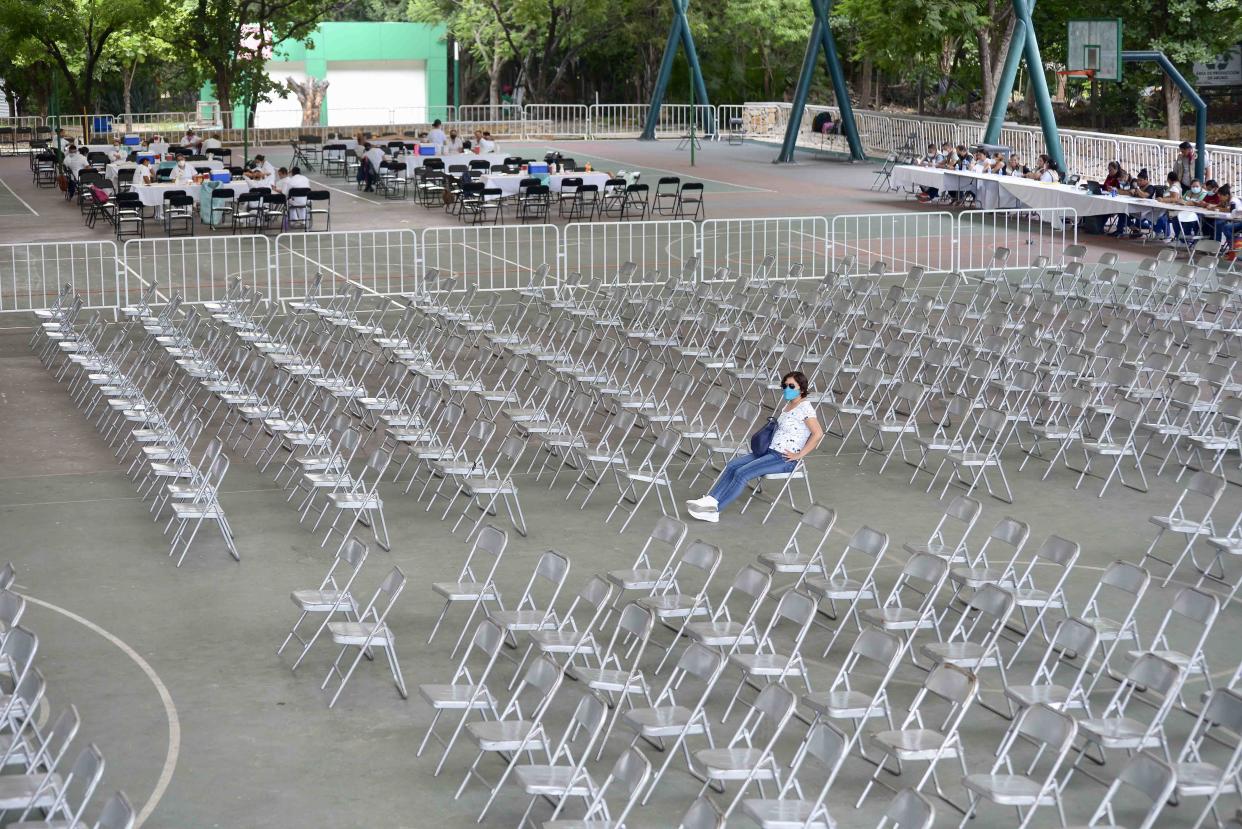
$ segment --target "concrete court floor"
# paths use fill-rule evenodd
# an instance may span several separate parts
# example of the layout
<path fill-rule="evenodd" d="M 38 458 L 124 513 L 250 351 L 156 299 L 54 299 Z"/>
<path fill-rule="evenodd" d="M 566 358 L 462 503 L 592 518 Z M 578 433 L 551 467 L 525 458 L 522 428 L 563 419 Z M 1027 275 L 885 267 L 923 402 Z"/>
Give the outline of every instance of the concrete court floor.
<path fill-rule="evenodd" d="M 653 193 L 660 176 L 673 175 L 704 182 L 707 214 L 711 218 L 767 218 L 903 212 L 930 213 L 943 208 L 921 204 L 897 192 L 871 190 L 879 160 L 848 164 L 842 157 L 800 150 L 795 165 L 773 165 L 779 147 L 751 140 L 740 146 L 719 142 L 704 142 L 691 168 L 688 150 L 678 150 L 676 141 L 601 140 L 595 141 L 502 142 L 501 150 L 535 158 L 554 148 L 581 164 L 590 162 L 596 170 L 641 170 Z M 26 157 L 0 159 L 0 242 L 57 241 L 110 238 L 110 230 L 101 223 L 93 230 L 85 228 L 77 211 L 64 203 L 56 189 L 38 189 L 32 184 Z M 453 225 L 457 220 L 437 209 L 429 210 L 411 201 L 396 201 L 359 191 L 353 182 L 316 172 L 310 175 L 315 187 L 328 187 L 332 194 L 332 230 L 355 230 Z M 1091 261 L 1104 251 L 1117 251 L 1121 262 L 1137 262 L 1156 253 L 1153 247 L 1080 233 L 1080 241 L 1088 246 Z M 286 145 L 263 148 L 269 160 L 277 166 L 289 163 L 291 152 Z M 163 235 L 158 226 L 148 230 L 151 236 Z"/>
<path fill-rule="evenodd" d="M 239 565 L 228 558 L 219 539 L 205 532 L 180 570 L 166 557 L 167 543 L 101 438 L 26 347 L 28 329 L 11 316 L 0 334 L 0 555 L 17 563 L 19 589 L 34 599 L 26 623 L 40 635 L 39 660 L 55 703 L 74 702 L 83 714 L 82 738 L 96 741 L 108 760 L 103 789 L 124 788 L 152 827 L 470 827 L 486 795 L 476 783 L 456 802 L 451 796 L 471 755 L 461 744 L 439 779 L 432 777 L 434 755 L 413 756 L 430 712 L 415 694 L 399 700 L 382 662 L 364 663 L 332 711 L 317 686 L 335 652 L 322 643 L 295 676 L 274 652 L 295 616 L 288 591 L 317 584 L 331 559 L 273 485 L 235 451 L 223 498 L 243 557 Z M 1091 478 L 1076 492 L 1065 469 L 1040 482 L 1037 464 L 1018 474 L 1016 457 L 1008 462 L 1017 502 L 1011 506 L 985 496 L 978 537 L 1007 514 L 1031 524 L 1027 556 L 1052 532 L 1080 542 L 1084 551 L 1068 592 L 1079 609 L 1103 567 L 1116 558 L 1137 559 L 1152 536 L 1146 517 L 1168 507 L 1179 489 L 1166 472 L 1145 495 L 1114 485 L 1102 500 Z M 393 551 L 374 550 L 360 580 L 367 595 L 392 564 L 400 565 L 411 580 L 391 619 L 408 685 L 448 680 L 452 635 L 424 644 L 438 607 L 428 584 L 453 577 L 467 550 L 461 538 L 390 483 L 384 488 Z M 880 575 L 882 589 L 889 588 L 903 559 L 901 543 L 926 538 L 944 504 L 907 483 L 908 468 L 898 462 L 881 478 L 874 457 L 859 468 L 857 452 L 833 456 L 837 444 L 830 438 L 811 463 L 817 499 L 838 511 L 833 551 L 863 523 L 890 534 L 890 551 Z M 657 514 L 649 505 L 624 535 L 602 521 L 614 498 L 602 491 L 584 511 L 565 506 L 565 481 L 551 492 L 524 479 L 521 491 L 531 536 L 511 534 L 501 578 L 516 587 L 543 549 L 558 549 L 573 560 L 567 590 L 577 590 L 593 572 L 628 565 Z M 721 545 L 724 555 L 715 596 L 741 566 L 784 543 L 793 519 L 781 508 L 765 527 L 755 509 L 713 525 L 692 522 L 689 536 Z M 852 805 L 870 768 L 853 758 L 842 771 L 829 802 L 840 827 L 874 827 L 888 797 L 875 792 L 860 811 Z M 638 810 L 629 826 L 670 827 L 696 794 L 699 785 L 674 763 L 649 806 Z M 965 722 L 971 770 L 986 768 L 1005 727 L 999 718 L 976 706 Z M 1242 656 L 1242 647 L 1229 639 L 1241 615 L 1236 603 L 1225 609 L 1207 653 L 1215 675 L 1227 679 Z M 1069 820 L 1085 822 L 1104 789 L 1079 777 L 1067 793 Z M 527 801 L 510 786 L 484 825 L 514 826 Z M 1141 615 L 1142 630 L 1150 637 L 1173 594 L 1153 587 Z M 828 660 L 814 659 L 813 684 L 824 687 L 852 637 L 845 634 Z M 907 665 L 899 676 L 893 702 L 903 711 L 922 676 Z M 1178 750 L 1193 720 L 1175 711 L 1168 722 L 1172 749 Z M 1011 826 L 1013 812 L 988 806 L 974 826 Z M 1160 826 L 1189 826 L 1194 813 L 1189 806 L 1166 809 Z M 1032 646 L 1010 673 L 1013 682 L 1030 674 L 1040 649 Z M 628 741 L 616 733 L 598 769 L 601 776 Z M 1231 518 L 1242 502 L 1234 485 L 1221 508 Z M 711 704 L 717 718 L 732 686 L 722 682 Z M 941 805 L 939 826 L 956 825 L 958 817 Z M 698 496 L 686 479 L 677 486 L 679 498 Z M 557 700 L 557 724 L 567 718 L 571 703 Z M 1101 706 L 1113 685 L 1104 680 L 1095 702 Z M 793 749 L 793 735 L 780 746 L 786 763 Z M 1035 825 L 1057 825 L 1051 809 Z M 453 614 L 448 627 L 461 626 L 464 614 Z"/>

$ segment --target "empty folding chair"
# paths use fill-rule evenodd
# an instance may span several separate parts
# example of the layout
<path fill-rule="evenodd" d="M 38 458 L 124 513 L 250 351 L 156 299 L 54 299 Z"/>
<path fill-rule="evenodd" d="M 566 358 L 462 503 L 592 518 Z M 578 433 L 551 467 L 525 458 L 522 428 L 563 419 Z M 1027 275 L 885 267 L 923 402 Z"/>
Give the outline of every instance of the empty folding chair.
<path fill-rule="evenodd" d="M 1144 751 L 1134 754 L 1109 786 L 1101 802 L 1087 823 L 1073 825 L 1070 829 L 1111 829 L 1123 825 L 1122 818 L 1127 818 L 1125 825 L 1134 829 L 1152 829 L 1166 804 L 1172 796 L 1178 776 L 1172 766 L 1149 752 Z M 1136 805 L 1142 803 L 1141 820 L 1132 816 Z"/>
<path fill-rule="evenodd" d="M 487 616 L 504 630 L 513 647 L 517 647 L 517 634 L 556 629 L 558 622 L 556 603 L 570 569 L 569 558 L 558 552 L 549 549 L 539 556 L 529 579 L 516 603 L 509 609 L 490 609 L 484 606 Z"/>
<path fill-rule="evenodd" d="M 560 740 L 548 753 L 546 763 L 517 764 L 522 748 L 514 750 L 512 762 L 517 782 L 531 798 L 518 826 L 525 826 L 537 801 L 542 798 L 554 799 L 555 807 L 551 817 L 554 821 L 562 812 L 570 798 L 579 798 L 588 806 L 599 795 L 600 785 L 590 775 L 586 765 L 606 721 L 607 708 L 599 699 L 588 693 L 582 692 Z M 499 790 L 499 784 L 478 818 L 480 822 Z"/>
<path fill-rule="evenodd" d="M 1028 683 L 1005 684 L 1004 695 L 1011 715 L 1036 704 L 1044 704 L 1059 710 L 1082 710 L 1087 716 L 1091 716 L 1090 703 L 1085 686 L 1085 676 L 1098 643 L 1098 634 L 1092 626 L 1075 617 L 1067 617 L 1058 625 Z"/>
<path fill-rule="evenodd" d="M 1210 536 L 1206 539 L 1207 546 L 1211 549 L 1211 559 L 1206 566 L 1200 564 L 1194 553 L 1193 547 L 1191 554 L 1193 563 L 1200 575 L 1195 587 L 1201 587 L 1209 580 L 1228 590 L 1224 600 L 1227 604 L 1232 600 L 1242 583 L 1240 578 L 1231 588 L 1227 581 L 1223 562 L 1228 557 L 1236 558 L 1242 555 L 1242 512 L 1240 510 L 1231 527 L 1222 534 Z"/>
<path fill-rule="evenodd" d="M 789 574 L 797 576 L 792 586 L 799 586 L 805 578 L 812 576 L 823 576 L 827 573 L 822 551 L 835 524 L 836 514 L 834 510 L 818 504 L 811 504 L 798 518 L 790 537 L 780 551 L 760 553 L 758 560 L 761 565 L 768 568 L 774 577 L 779 574 Z"/>
<path fill-rule="evenodd" d="M 878 606 L 879 590 L 874 576 L 887 549 L 888 534 L 863 526 L 853 534 L 840 555 L 823 576 L 809 576 L 803 582 L 804 589 L 819 601 L 828 603 L 828 616 L 837 623 L 823 651 L 825 657 L 845 627 L 847 619 L 852 619 L 856 630 L 862 631 L 862 623 L 859 615 L 861 602 L 868 601 Z"/>
<path fill-rule="evenodd" d="M 936 813 L 934 806 L 927 798 L 915 790 L 906 788 L 899 791 L 894 797 L 877 826 L 877 829 L 931 829 L 935 821 Z"/>
<path fill-rule="evenodd" d="M 718 809 L 707 795 L 697 798 L 680 818 L 677 829 L 720 829 L 723 819 Z"/>
<path fill-rule="evenodd" d="M 706 774 L 699 796 L 705 796 L 709 786 L 722 791 L 728 781 L 740 781 L 739 789 L 721 814 L 725 822 L 738 805 L 751 783 L 757 783 L 762 791 L 763 782 L 774 782 L 778 787 L 782 785 L 781 775 L 782 767 L 774 753 L 777 742 L 794 714 L 797 700 L 793 693 L 780 684 L 770 684 L 762 690 L 726 745 L 697 750 L 694 754 L 694 758 Z"/>
<path fill-rule="evenodd" d="M 458 799 L 472 779 L 477 779 L 494 792 L 499 790 L 511 772 L 513 765 L 509 758 L 517 759 L 519 750 L 533 757 L 534 751 L 549 756 L 552 746 L 544 720 L 546 713 L 560 686 L 564 675 L 561 669 L 550 657 L 540 656 L 531 663 L 506 704 L 496 719 L 467 723 L 464 733 L 477 750 L 474 759 L 466 771 L 453 799 Z M 483 776 L 477 767 L 487 754 L 497 754 L 505 760 L 506 766 L 501 778 L 494 784 Z"/>
<path fill-rule="evenodd" d="M 635 464 L 615 467 L 613 472 L 619 493 L 617 501 L 606 517 L 605 522 L 609 521 L 619 508 L 629 513 L 618 531 L 623 532 L 652 491 L 656 492 L 662 513 L 667 515 L 670 508 L 675 518 L 679 514 L 668 469 L 678 450 L 681 438 L 677 432 L 670 429 L 665 431 L 658 436 L 646 455 Z"/>
<path fill-rule="evenodd" d="M 728 655 L 728 665 L 737 668 L 741 674 L 738 684 L 722 717 L 725 722 L 737 702 L 752 706 L 743 696 L 743 689 L 748 686 L 761 689 L 772 684 L 785 684 L 790 677 L 799 677 L 807 693 L 812 693 L 809 671 L 802 652 L 803 645 L 815 619 L 817 600 L 799 588 L 783 594 L 777 602 L 766 625 L 762 628 L 753 620 L 749 629 L 741 634 Z M 778 642 L 776 637 L 778 626 L 787 622 L 792 628 L 791 641 L 787 644 Z"/>
<path fill-rule="evenodd" d="M 992 584 L 986 584 L 972 595 L 953 629 L 948 634 L 943 642 L 928 642 L 919 648 L 918 653 L 936 664 L 950 663 L 978 675 L 986 668 L 996 668 L 1000 676 L 1002 687 L 1006 684 L 1005 661 L 999 647 L 999 638 L 1006 625 L 1014 607 L 1014 598 L 1011 592 Z"/>
<path fill-rule="evenodd" d="M 235 545 L 233 533 L 219 500 L 219 490 L 229 466 L 229 459 L 221 453 L 213 461 L 204 475 L 201 483 L 189 499 L 171 501 L 173 513 L 165 529 L 165 533 L 175 523 L 177 527 L 171 539 L 169 555 L 177 557 L 177 567 L 181 566 L 198 531 L 204 521 L 214 522 L 219 529 L 230 554 L 236 561 L 240 561 L 240 555 Z"/>
<path fill-rule="evenodd" d="M 302 648 L 290 669 L 296 670 L 319 636 L 335 618 L 338 613 L 344 613 L 347 619 L 358 620 L 359 614 L 357 602 L 351 591 L 352 585 L 367 557 L 368 549 L 365 544 L 352 539 L 338 552 L 328 572 L 317 589 L 294 590 L 290 597 L 301 614 L 276 652 L 279 656 L 292 640 L 296 640 Z M 299 629 L 308 617 L 319 617 L 323 619 L 305 639 Z"/>
<path fill-rule="evenodd" d="M 504 608 L 495 579 L 496 570 L 507 546 L 509 536 L 503 531 L 488 524 L 477 534 L 455 582 L 433 582 L 432 589 L 435 594 L 444 597 L 444 604 L 427 641 L 432 642 L 452 604 L 470 603 L 470 613 L 462 628 L 458 643 L 472 625 L 476 615 L 485 602 L 494 602 L 500 610 Z"/>
<path fill-rule="evenodd" d="M 607 776 L 598 787 L 595 797 L 588 805 L 582 819 L 555 819 L 541 823 L 542 829 L 621 829 L 637 803 L 639 797 L 645 789 L 651 774 L 651 764 L 638 749 L 631 748 L 620 755 Z M 610 810 L 607 803 L 607 796 L 613 793 L 614 787 L 620 789 L 624 799 L 621 809 Z"/>
<path fill-rule="evenodd" d="M 1207 798 L 1194 826 L 1203 826 L 1210 812 L 1218 826 L 1222 823 L 1216 806 L 1221 795 L 1238 795 L 1242 792 L 1242 695 L 1231 689 L 1219 689 L 1211 691 L 1204 706 L 1174 765 L 1177 775 L 1174 797 L 1179 806 L 1184 799 Z M 1215 740 L 1224 744 L 1229 750 L 1222 763 L 1211 762 L 1215 752 L 1207 750 L 1206 740 Z"/>
<path fill-rule="evenodd" d="M 1076 731 L 1075 719 L 1063 712 L 1040 703 L 1025 709 L 1017 716 L 1001 741 L 994 760 L 987 772 L 966 775 L 962 782 L 970 801 L 959 827 L 964 827 L 971 818 L 977 815 L 980 801 L 986 800 L 998 805 L 1013 807 L 1017 812 L 1021 829 L 1028 827 L 1040 806 L 1055 806 L 1063 826 L 1066 819 L 1056 776 L 1072 746 Z M 1026 761 L 1027 748 L 1034 749 L 1034 757 Z"/>
<path fill-rule="evenodd" d="M 934 528 L 927 542 L 920 544 L 903 544 L 903 548 L 907 553 L 914 554 L 922 552 L 930 553 L 946 559 L 951 564 L 965 563 L 973 559 L 968 546 L 969 536 L 981 514 L 981 504 L 970 496 L 958 495 L 952 499 Z"/>
<path fill-rule="evenodd" d="M 700 621 L 687 621 L 682 630 L 687 637 L 702 644 L 727 652 L 740 642 L 741 637 L 752 635 L 753 621 L 763 600 L 768 593 L 771 583 L 771 576 L 752 565 L 745 565 L 736 575 L 721 600 L 717 603 L 709 619 Z"/>
<path fill-rule="evenodd" d="M 598 667 L 569 664 L 566 671 L 570 676 L 607 701 L 613 712 L 600 742 L 597 761 L 622 711 L 635 707 L 633 696 L 640 696 L 649 708 L 652 704 L 649 685 L 641 666 L 654 626 L 654 619 L 651 612 L 631 602 L 622 609 L 608 642 L 596 655 Z"/>
<path fill-rule="evenodd" d="M 27 763 L 27 773 L 0 775 L 0 810 L 5 812 L 21 810 L 29 806 L 41 809 L 49 808 L 63 789 L 66 781 L 58 769 L 80 727 L 80 716 L 75 706 L 69 704 L 60 712 L 46 731 L 31 730 L 36 744 L 31 747 L 33 753 Z M 93 744 L 83 751 L 88 757 L 92 749 L 99 755 Z M 99 757 L 98 771 L 102 771 L 102 757 Z"/>
<path fill-rule="evenodd" d="M 1012 590 L 1017 578 L 1015 570 L 1018 559 L 1029 537 L 1030 525 L 1006 515 L 995 526 L 973 557 L 965 564 L 950 567 L 948 579 L 954 590 L 953 599 L 989 584 L 1000 585 Z M 945 607 L 945 616 L 952 605 Z"/>
<path fill-rule="evenodd" d="M 883 717 L 889 728 L 893 728 L 888 692 L 888 684 L 900 665 L 905 649 L 899 637 L 874 628 L 865 628 L 855 640 L 827 690 L 816 692 L 802 696 L 802 703 L 815 713 L 816 720 L 848 720 L 851 724 L 851 741 L 856 740 L 869 719 Z M 865 746 L 859 744 L 862 755 L 866 757 Z"/>
<path fill-rule="evenodd" d="M 942 465 L 947 464 L 952 470 L 941 492 L 942 499 L 954 481 L 963 485 L 970 495 L 981 481 L 991 496 L 1007 503 L 1013 503 L 1013 495 L 1002 463 L 1002 454 L 1011 433 L 1011 425 L 1005 412 L 994 409 L 985 409 L 975 419 L 973 429 L 963 437 L 960 448 L 953 448 L 946 452 Z M 993 469 L 999 481 L 1000 489 L 994 489 L 992 479 L 988 473 Z"/>
<path fill-rule="evenodd" d="M 1097 756 L 1092 758 L 1096 764 L 1105 765 L 1108 750 L 1122 750 L 1131 755 L 1138 751 L 1153 750 L 1167 762 L 1172 762 L 1164 727 L 1165 718 L 1177 699 L 1184 675 L 1177 666 L 1155 654 L 1144 653 L 1133 664 L 1099 716 L 1081 719 L 1078 726 L 1082 744 L 1061 785 L 1067 786 L 1076 770 L 1105 786 L 1109 783 L 1080 765 L 1088 750 L 1095 746 Z"/>
<path fill-rule="evenodd" d="M 634 733 L 631 748 L 641 739 L 664 753 L 665 759 L 657 771 L 641 803 L 646 804 L 675 755 L 681 752 L 691 773 L 702 780 L 703 773 L 695 768 L 693 757 L 686 742 L 689 737 L 700 736 L 705 738 L 709 747 L 715 746 L 705 705 L 724 665 L 723 656 L 696 643 L 689 646 L 680 657 L 666 684 L 649 707 L 631 709 L 623 714 L 620 721 Z"/>
<path fill-rule="evenodd" d="M 1174 503 L 1168 514 L 1151 516 L 1148 521 L 1158 527 L 1158 531 L 1138 564 L 1143 567 L 1149 559 L 1165 564 L 1170 568 L 1161 586 L 1166 587 L 1199 538 L 1204 537 L 1210 538 L 1216 535 L 1213 513 L 1223 496 L 1228 485 L 1226 478 L 1200 471 L 1192 475 L 1186 487 Z M 1177 556 L 1166 559 L 1154 553 L 1165 532 L 1175 535 L 1181 547 Z"/>
<path fill-rule="evenodd" d="M 492 621 L 483 618 L 476 629 L 470 643 L 447 684 L 419 684 L 417 693 L 432 707 L 434 714 L 415 756 L 421 756 L 429 740 L 434 737 L 444 748 L 435 770 L 435 775 L 439 774 L 458 736 L 474 712 L 479 712 L 486 718 L 489 714 L 494 718 L 498 717 L 496 697 L 488 687 L 488 682 L 504 642 L 504 634 Z M 447 741 L 434 730 L 445 711 L 461 713 Z M 482 662 L 471 671 L 471 662 Z"/>
<path fill-rule="evenodd" d="M 92 743 L 81 750 L 71 767 L 63 775 L 55 770 L 58 764 L 49 762 L 47 773 L 0 776 L 0 810 L 21 810 L 18 823 L 7 824 L 11 826 L 77 826 L 102 776 L 104 769 L 104 759 L 98 748 Z M 41 818 L 37 823 L 33 820 L 26 822 L 33 812 L 38 812 Z"/>
<path fill-rule="evenodd" d="M 775 798 L 747 798 L 741 801 L 742 814 L 764 829 L 783 829 L 796 826 L 808 829 L 827 829 L 835 825 L 826 804 L 828 794 L 847 755 L 850 738 L 830 723 L 817 722 L 811 726 L 795 754 L 785 780 Z M 813 758 L 826 770 L 826 777 L 814 799 L 807 799 L 807 790 L 814 793 L 815 789 L 803 789 L 798 779 L 808 758 Z"/>
<path fill-rule="evenodd" d="M 948 560 L 929 553 L 916 553 L 907 560 L 891 590 L 878 608 L 865 608 L 861 614 L 863 622 L 891 633 L 898 633 L 904 636 L 904 647 L 909 648 L 919 630 L 931 630 L 935 632 L 937 640 L 941 639 L 935 601 L 948 573 Z"/>
<path fill-rule="evenodd" d="M 1079 617 L 1097 632 L 1100 663 L 1091 684 L 1087 690 L 1089 695 L 1103 675 L 1107 674 L 1120 681 L 1121 675 L 1114 672 L 1111 666 L 1112 655 L 1121 642 L 1133 642 L 1136 648 L 1142 648 L 1135 615 L 1150 583 L 1150 573 L 1126 561 L 1114 561 L 1107 567 L 1088 598 Z"/>
<path fill-rule="evenodd" d="M 1051 611 L 1059 611 L 1063 616 L 1068 614 L 1068 601 L 1064 589 L 1081 549 L 1078 543 L 1051 534 L 1040 546 L 1024 571 L 1016 575 L 1012 589 L 1015 599 L 1015 605 L 1022 618 L 1025 631 L 1021 636 L 1009 662 L 1010 666 L 1037 629 L 1046 641 L 1050 640 L 1047 615 Z M 1047 582 L 1042 578 L 1050 569 L 1053 575 Z"/>
<path fill-rule="evenodd" d="M 342 536 L 341 547 L 347 542 L 354 527 L 360 523 L 370 526 L 376 543 L 386 551 L 390 549 L 388 532 L 383 511 L 383 502 L 379 492 L 379 486 L 392 458 L 387 450 L 382 448 L 374 450 L 367 460 L 363 470 L 355 479 L 342 481 L 329 493 L 324 508 L 324 512 L 330 505 L 337 512 L 327 530 L 320 546 L 324 546 L 333 532 L 339 532 Z M 347 525 L 338 529 L 339 521 L 346 515 L 350 516 Z"/>
<path fill-rule="evenodd" d="M 880 778 L 887 773 L 903 776 L 903 762 L 925 762 L 928 766 L 912 788 L 919 792 L 930 777 L 933 782 L 937 796 L 952 805 L 940 782 L 936 768 L 940 760 L 957 759 L 963 778 L 968 774 L 959 726 L 978 693 L 978 680 L 975 674 L 946 662 L 933 668 L 911 702 L 908 713 L 898 728 L 868 734 L 869 742 L 884 755 L 855 804 L 856 808 L 862 804 L 873 786 L 877 784 L 894 790 Z M 896 772 L 888 772 L 885 764 L 890 755 L 897 764 Z"/>
<path fill-rule="evenodd" d="M 665 582 L 667 573 L 675 564 L 678 552 L 688 530 L 684 522 L 669 516 L 661 516 L 639 551 L 631 567 L 627 569 L 610 570 L 604 576 L 618 588 L 613 607 L 618 610 L 624 600 L 627 591 L 640 591 L 650 593 Z M 663 564 L 658 568 L 654 566 L 653 553 L 663 551 Z"/>
<path fill-rule="evenodd" d="M 357 621 L 329 621 L 328 632 L 341 649 L 321 684 L 323 690 L 334 676 L 339 677 L 339 683 L 329 702 L 329 708 L 333 707 L 362 658 L 375 647 L 384 651 L 393 679 L 403 700 L 408 695 L 396 652 L 395 638 L 386 620 L 406 585 L 406 577 L 399 567 L 394 566 L 360 614 Z M 346 671 L 341 672 L 341 663 L 350 648 L 357 648 L 357 653 Z"/>
<path fill-rule="evenodd" d="M 1081 469 L 1069 468 L 1079 474 L 1075 487 L 1076 490 L 1088 474 L 1099 476 L 1092 468 L 1095 460 L 1100 457 L 1111 464 L 1098 495 L 1102 497 L 1115 476 L 1124 486 L 1143 492 L 1148 491 L 1148 482 L 1142 466 L 1142 457 L 1137 449 L 1135 436 L 1143 421 L 1143 405 L 1132 400 L 1122 399 L 1116 403 L 1096 437 L 1084 437 L 1077 441 L 1085 462 Z M 1128 459 L 1132 460 L 1134 469 L 1139 475 L 1141 486 L 1128 482 L 1122 472 L 1122 463 Z"/>
<path fill-rule="evenodd" d="M 711 604 L 708 598 L 708 591 L 723 556 L 719 547 L 696 540 L 677 554 L 676 560 L 649 595 L 638 599 L 638 604 L 652 612 L 656 620 L 668 627 L 679 637 L 686 624 L 696 617 L 708 617 L 711 613 Z M 658 672 L 676 644 L 675 638 L 670 644 L 655 643 L 666 650 L 665 658 L 660 661 Z"/>
<path fill-rule="evenodd" d="M 1202 677 L 1207 693 L 1213 689 L 1211 673 L 1204 650 L 1220 611 L 1220 603 L 1214 595 L 1194 588 L 1186 587 L 1178 591 L 1146 648 L 1130 651 L 1129 658 L 1136 659 L 1144 653 L 1153 653 L 1176 665 L 1183 672 L 1183 681 L 1195 676 Z M 1180 689 L 1179 700 L 1182 709 L 1189 710 L 1184 700 L 1180 699 Z"/>

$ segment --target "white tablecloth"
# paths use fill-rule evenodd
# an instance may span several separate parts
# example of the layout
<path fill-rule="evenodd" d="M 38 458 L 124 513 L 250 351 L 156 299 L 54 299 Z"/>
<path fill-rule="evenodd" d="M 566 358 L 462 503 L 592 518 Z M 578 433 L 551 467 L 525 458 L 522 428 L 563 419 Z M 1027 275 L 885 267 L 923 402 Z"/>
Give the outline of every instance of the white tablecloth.
<path fill-rule="evenodd" d="M 105 169 L 105 177 L 112 181 L 115 187 L 118 183 L 118 172 L 121 170 L 137 168 L 136 162 L 110 162 Z M 215 159 L 204 161 L 186 162 L 189 167 L 207 167 L 213 170 L 223 169 L 223 163 Z M 152 165 L 152 176 L 154 176 L 158 165 Z"/>
<path fill-rule="evenodd" d="M 162 207 L 165 196 L 169 191 L 180 190 L 193 198 L 196 204 L 199 200 L 202 187 L 198 184 L 153 184 L 149 185 L 135 185 L 131 191 L 137 194 L 144 207 L 153 208 L 156 218 L 162 216 Z M 251 185 L 244 180 L 236 180 L 228 183 L 222 183 L 219 187 L 232 189 L 236 197 L 251 190 Z"/>
<path fill-rule="evenodd" d="M 937 188 L 942 191 L 970 189 L 976 192 L 984 209 L 1008 208 L 1045 209 L 1054 208 L 1073 208 L 1080 217 L 1124 213 L 1136 215 L 1150 214 L 1155 211 L 1195 213 L 1220 218 L 1223 214 L 1209 209 L 1167 204 L 1159 201 L 1121 196 L 1094 195 L 1078 187 L 1055 183 L 1046 183 L 1020 177 L 981 174 L 905 165 L 893 169 L 892 182 L 898 186 L 914 185 Z"/>
<path fill-rule="evenodd" d="M 517 195 L 520 182 L 527 177 L 519 174 L 491 174 L 483 176 L 481 180 L 485 188 L 497 188 L 501 190 L 504 197 L 509 197 Z"/>

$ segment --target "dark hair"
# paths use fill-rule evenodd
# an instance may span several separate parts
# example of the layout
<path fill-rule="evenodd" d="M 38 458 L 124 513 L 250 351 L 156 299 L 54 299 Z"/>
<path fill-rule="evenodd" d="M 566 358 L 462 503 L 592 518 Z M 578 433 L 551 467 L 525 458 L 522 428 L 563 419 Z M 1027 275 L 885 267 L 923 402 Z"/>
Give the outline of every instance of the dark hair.
<path fill-rule="evenodd" d="M 301 173 L 300 167 L 294 165 L 290 171 L 290 175 L 300 175 Z"/>
<path fill-rule="evenodd" d="M 801 391 L 801 397 L 805 398 L 809 393 L 810 389 L 808 379 L 805 374 L 800 371 L 795 370 L 786 373 L 780 380 L 783 387 L 785 382 L 792 378 L 798 385 Z"/>
<path fill-rule="evenodd" d="M 442 123 L 440 119 L 435 119 L 432 126 L 435 127 L 440 127 Z"/>
<path fill-rule="evenodd" d="M 1227 196 L 1231 196 L 1232 194 L 1231 186 L 1227 183 L 1220 186 L 1218 190 L 1219 195 Z"/>
<path fill-rule="evenodd" d="M 1179 149 L 1182 150 L 1190 149 L 1192 145 L 1187 141 L 1182 141 L 1179 145 Z"/>

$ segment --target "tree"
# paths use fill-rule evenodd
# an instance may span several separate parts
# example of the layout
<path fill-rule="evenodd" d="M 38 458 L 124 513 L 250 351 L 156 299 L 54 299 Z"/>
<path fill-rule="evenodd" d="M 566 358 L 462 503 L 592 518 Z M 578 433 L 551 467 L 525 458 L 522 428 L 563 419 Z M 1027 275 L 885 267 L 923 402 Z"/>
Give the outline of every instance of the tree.
<path fill-rule="evenodd" d="M 158 21 L 150 20 L 146 26 L 118 34 L 114 39 L 111 57 L 121 75 L 123 114 L 130 114 L 134 112 L 132 96 L 134 81 L 140 67 L 149 61 L 167 61 L 173 58 L 174 52 L 167 42 L 156 36 L 154 27 Z M 127 122 L 126 130 L 133 129 Z"/>
<path fill-rule="evenodd" d="M 184 23 L 175 27 L 175 33 L 165 32 L 164 37 L 175 49 L 187 50 L 198 64 L 204 76 L 212 82 L 223 111 L 230 112 L 237 103 L 244 104 L 248 111 L 273 92 L 284 92 L 286 88 L 267 77 L 265 62 L 281 44 L 292 41 L 307 41 L 314 29 L 340 5 L 340 0 L 183 0 L 181 12 Z"/>
<path fill-rule="evenodd" d="M 163 8 L 157 1 L 137 0 L 0 0 L 0 29 L 6 29 L 12 35 L 34 41 L 44 50 L 53 67 L 64 79 L 75 112 L 92 111 L 95 104 L 96 84 L 109 50 L 118 36 L 143 28 L 151 18 L 160 18 Z"/>
<path fill-rule="evenodd" d="M 286 77 L 285 82 L 286 87 L 297 97 L 302 108 L 302 126 L 316 126 L 320 124 L 322 107 L 326 92 L 330 82 L 315 78 L 309 78 L 304 82 L 298 82 L 292 77 Z"/>

